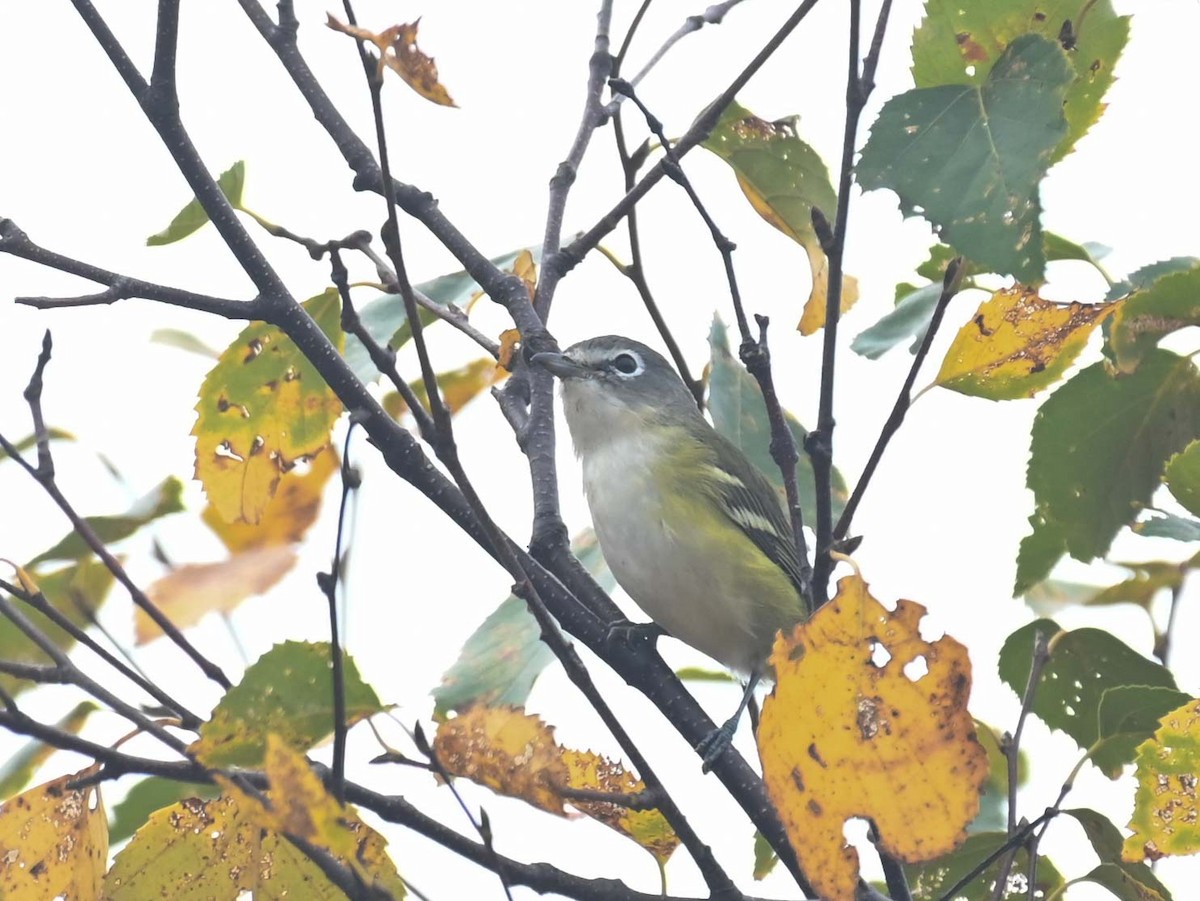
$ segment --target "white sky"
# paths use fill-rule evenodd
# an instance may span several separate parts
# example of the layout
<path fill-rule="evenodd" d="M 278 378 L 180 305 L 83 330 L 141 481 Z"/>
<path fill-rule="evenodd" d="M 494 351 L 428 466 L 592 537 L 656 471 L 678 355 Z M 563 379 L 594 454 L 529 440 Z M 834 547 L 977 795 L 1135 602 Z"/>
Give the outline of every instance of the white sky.
<path fill-rule="evenodd" d="M 172 248 L 144 247 L 191 195 L 171 160 L 68 3 L 9 0 L 0 6 L 0 114 L 7 135 L 0 163 L 0 210 L 47 247 L 127 274 L 215 294 L 247 298 L 251 288 L 211 228 Z M 363 0 L 356 11 L 367 27 L 422 16 L 421 41 L 461 109 L 434 108 L 393 80 L 386 94 L 396 174 L 437 195 L 443 211 L 484 251 L 494 255 L 541 240 L 547 182 L 578 126 L 595 5 L 537 0 L 515 6 L 466 0 L 401 5 Z M 913 597 L 931 609 L 930 623 L 967 643 L 976 669 L 975 714 L 1004 729 L 1014 725 L 1017 703 L 994 675 L 997 648 L 1031 614 L 1010 596 L 1015 555 L 1032 503 L 1023 486 L 1029 427 L 1038 401 L 995 404 L 940 391 L 925 395 L 894 442 L 855 523 L 866 539 L 856 559 L 879 598 Z M 49 422 L 77 433 L 80 443 L 57 448 L 61 485 L 84 512 L 116 512 L 169 473 L 191 476 L 194 396 L 209 362 L 147 341 L 157 327 L 184 328 L 219 348 L 242 326 L 138 300 L 115 306 L 49 313 L 0 304 L 0 429 L 12 440 L 30 431 L 21 396 L 46 327 L 56 339 L 44 400 Z M 1105 263 L 1114 274 L 1198 249 L 1200 183 L 1185 174 L 1196 153 L 1193 50 L 1200 4 L 1165 0 L 1116 6 L 1137 15 L 1105 117 L 1044 183 L 1045 226 L 1073 240 L 1101 242 L 1115 249 Z M 359 444 L 355 455 L 365 470 L 350 585 L 350 648 L 366 677 L 407 723 L 428 714 L 428 693 L 473 628 L 507 592 L 507 577 Z M 179 77 L 184 120 L 214 173 L 245 158 L 248 206 L 297 232 L 325 239 L 382 222 L 382 200 L 352 193 L 348 171 L 235 4 L 185 3 Z M 738 250 L 735 261 L 749 310 L 771 314 L 777 377 L 786 404 L 810 425 L 815 419 L 819 342 L 789 332 L 808 289 L 804 254 L 750 211 L 725 164 L 696 150 L 685 167 Z M 650 280 L 691 362 L 701 370 L 712 311 L 732 319 L 719 257 L 681 191 L 664 182 L 641 205 Z M 825 0 L 738 99 L 765 119 L 800 113 L 802 134 L 836 168 L 843 111 L 844 5 Z M 743 887 L 760 895 L 791 896 L 786 879 L 749 886 L 751 826 L 648 705 L 597 664 L 595 672 L 698 828 Z M 684 39 L 639 92 L 672 134 L 679 134 L 786 17 L 788 5 L 748 0 L 720 25 Z M 501 852 L 657 890 L 656 868 L 630 844 L 587 820 L 563 825 L 464 784 L 463 794 L 488 808 Z M 890 192 L 854 196 L 847 269 L 860 279 L 863 300 L 842 324 L 847 341 L 890 308 L 894 283 L 911 279 L 930 238 L 921 221 L 902 222 Z M 456 420 L 464 462 L 501 524 L 519 539 L 529 530 L 526 468 L 496 408 L 485 398 Z M 563 343 L 616 330 L 658 344 L 633 289 L 595 256 L 561 284 L 551 325 Z M 875 364 L 843 352 L 838 382 L 836 458 L 851 481 L 865 461 L 909 361 L 900 350 Z M 248 603 L 233 617 L 252 659 L 280 639 L 325 637 L 323 602 L 311 578 L 332 548 L 332 521 L 315 528 L 310 558 L 269 597 Z M 369 107 L 352 43 L 322 26 L 327 4 L 299 0 L 302 49 L 343 112 L 368 137 Z M 0 556 L 25 560 L 59 538 L 65 522 L 12 464 L 0 467 Z M 434 898 L 500 896 L 496 878 L 399 829 L 387 832 L 400 871 Z M 619 195 L 619 173 L 608 129 L 596 135 L 568 208 L 566 232 L 589 227 Z M 556 671 L 544 677 L 531 700 L 567 744 L 617 750 Z M 1028 729 L 1036 779 L 1022 798 L 1021 814 L 1038 815 L 1078 757 L 1073 742 L 1034 723 Z M 899 2 L 860 137 L 885 98 L 910 86 L 907 49 L 920 5 Z M 447 796 L 419 774 L 356 767 L 354 775 L 385 791 L 398 791 L 469 832 Z M 145 72 L 151 56 L 155 3 L 123 1 L 97 4 Z M 0 255 L 0 296 L 92 291 L 82 282 Z M 264 239 L 262 246 L 299 298 L 320 292 L 329 271 L 293 245 Z M 144 654 L 149 671 L 200 708 L 216 699 L 161 641 Z M 703 3 L 665 0 L 651 9 L 627 72 Z M 1152 639 L 1143 616 L 1120 609 L 1062 615 L 1063 625 L 1100 624 L 1147 653 Z M 410 220 L 403 232 L 411 275 L 419 281 L 460 267 Z M 1125 822 L 1131 789 L 1086 769 L 1073 798 Z M 179 562 L 216 558 L 220 548 L 182 516 L 160 530 L 168 551 Z M 1092 867 L 1075 826 L 1053 826 L 1045 847 L 1069 876 Z M 1054 297 L 1098 300 L 1104 285 L 1078 263 L 1052 267 Z M 574 531 L 587 523 L 576 466 L 564 445 L 560 472 L 568 523 Z M 430 335 L 439 369 L 479 356 L 464 337 L 441 326 Z M 221 625 L 207 620 L 194 634 L 205 651 L 236 672 L 239 654 Z M 1128 538 L 1117 543 L 1116 560 L 1183 554 L 1180 545 Z M 681 851 L 669 867 L 672 893 L 703 892 L 696 869 Z M 736 700 L 730 688 L 701 686 L 696 692 L 719 720 Z M 962 297 L 952 306 L 933 361 L 979 299 Z M 1200 876 L 1195 860 L 1165 862 L 1159 873 L 1179 888 Z M 128 602 L 115 591 L 104 618 L 121 635 L 130 635 Z M 1194 655 L 1176 667 L 1181 687 L 1195 693 L 1200 670 Z M 500 312 L 481 303 L 477 323 L 493 335 L 507 326 Z M 54 717 L 74 701 L 49 691 L 36 694 Z M 113 461 L 130 483 L 116 486 L 96 461 L 98 452 Z M 130 570 L 146 584 L 160 572 L 133 552 Z M 702 662 L 692 651 L 664 641 L 671 663 Z M 1195 604 L 1184 604 L 1179 634 L 1195 634 Z M 617 2 L 616 34 L 622 33 L 637 4 Z M 351 753 L 366 760 L 375 749 L 356 729 Z M 1065 574 L 1100 580 L 1107 575 L 1071 564 Z M 116 737 L 125 727 L 99 718 L 92 724 Z M 47 777 L 74 765 L 64 757 L 52 762 Z M 191 484 L 189 506 L 199 511 L 203 494 Z M 1105 897 L 1084 886 L 1070 898 Z"/>

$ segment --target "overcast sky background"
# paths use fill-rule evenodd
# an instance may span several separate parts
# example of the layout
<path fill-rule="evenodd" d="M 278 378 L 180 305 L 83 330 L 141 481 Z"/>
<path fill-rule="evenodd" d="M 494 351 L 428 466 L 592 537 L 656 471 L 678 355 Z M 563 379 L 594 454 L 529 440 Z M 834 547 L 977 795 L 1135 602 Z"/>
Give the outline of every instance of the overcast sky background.
<path fill-rule="evenodd" d="M 176 246 L 147 249 L 144 238 L 164 227 L 191 195 L 166 152 L 68 2 L 13 0 L 0 5 L 0 117 L 7 135 L 0 162 L 0 210 L 47 247 L 120 272 L 213 294 L 249 298 L 252 288 L 211 228 Z M 577 129 L 594 29 L 594 5 L 543 0 L 516 5 L 463 0 L 401 5 L 381 1 L 356 4 L 361 24 L 379 28 L 422 15 L 420 40 L 460 109 L 435 108 L 392 79 L 385 93 L 395 172 L 438 197 L 442 209 L 486 254 L 495 255 L 540 241 L 549 179 Z M 854 525 L 867 538 L 855 558 L 880 599 L 913 598 L 930 608 L 929 625 L 966 643 L 975 667 L 974 714 L 1003 729 L 1015 725 L 1016 700 L 994 675 L 997 648 L 1031 613 L 1010 597 L 1015 555 L 1032 503 L 1023 483 L 1030 422 L 1041 399 L 997 404 L 936 390 L 921 398 L 894 442 Z M 222 349 L 244 325 L 145 302 L 47 313 L 11 305 L 13 295 L 87 293 L 80 281 L 0 255 L 0 431 L 15 440 L 31 430 L 21 395 L 47 326 L 56 341 L 44 392 L 48 421 L 81 439 L 56 448 L 60 485 L 85 513 L 118 512 L 168 474 L 191 477 L 195 394 L 212 361 L 147 341 L 156 328 L 181 328 Z M 1096 241 L 1114 248 L 1104 264 L 1117 276 L 1154 260 L 1198 252 L 1200 182 L 1187 174 L 1196 155 L 1194 39 L 1200 28 L 1200 3 L 1114 3 L 1137 15 L 1105 116 L 1044 182 L 1045 227 L 1078 242 Z M 364 470 L 349 583 L 349 648 L 366 677 L 406 724 L 429 715 L 431 689 L 474 627 L 506 595 L 509 578 L 359 443 L 352 454 Z M 348 171 L 235 3 L 185 3 L 178 71 L 184 121 L 214 174 L 244 158 L 248 206 L 297 232 L 322 239 L 380 226 L 383 201 L 352 192 Z M 735 261 L 748 310 L 771 314 L 777 377 L 785 403 L 808 425 L 815 421 L 820 342 L 790 332 L 809 287 L 804 253 L 750 210 L 725 163 L 697 149 L 684 166 L 725 232 L 739 245 Z M 712 314 L 732 318 L 720 257 L 681 191 L 664 182 L 640 205 L 651 283 L 694 369 L 702 369 Z M 837 169 L 843 113 L 845 5 L 825 0 L 738 99 L 768 120 L 799 113 L 801 134 Z M 746 0 L 726 20 L 682 41 L 639 91 L 671 135 L 681 134 L 791 11 L 787 4 Z M 743 887 L 765 895 L 791 895 L 785 878 L 749 887 L 752 827 L 649 706 L 598 664 L 594 670 L 699 829 Z M 553 823 L 522 805 L 464 785 L 464 795 L 488 808 L 501 852 L 657 890 L 657 872 L 647 855 L 595 823 Z M 862 301 L 842 322 L 847 340 L 890 309 L 895 283 L 912 279 L 932 236 L 920 220 L 901 221 L 893 194 L 854 192 L 846 270 L 860 279 Z M 311 577 L 332 551 L 334 494 L 299 568 L 269 596 L 248 603 L 232 617 L 251 660 L 280 640 L 326 638 L 324 603 Z M 530 527 L 527 469 L 496 407 L 485 397 L 456 419 L 465 465 L 502 526 L 521 541 Z M 614 330 L 660 345 L 634 290 L 594 254 L 561 284 L 550 325 L 562 343 Z M 876 363 L 842 352 L 837 387 L 836 461 L 850 481 L 863 466 L 909 362 L 901 349 Z M 323 27 L 327 4 L 298 0 L 302 50 L 345 116 L 368 138 L 370 108 L 352 41 Z M 57 540 L 66 522 L 12 464 L 0 466 L 0 556 L 24 561 Z M 497 879 L 403 830 L 387 830 L 399 871 L 434 898 L 498 896 Z M 597 133 L 566 212 L 567 234 L 589 227 L 621 194 L 612 134 Z M 556 670 L 537 686 L 529 706 L 557 726 L 562 743 L 616 753 L 615 745 Z M 1029 723 L 1036 779 L 1022 797 L 1022 815 L 1039 815 L 1079 756 L 1072 741 Z M 910 87 L 908 46 L 921 6 L 898 2 L 858 144 L 884 99 Z M 469 833 L 446 792 L 415 772 L 357 768 L 353 776 L 407 797 Z M 155 3 L 126 0 L 96 4 L 146 73 L 152 56 Z M 326 286 L 328 265 L 264 234 L 261 246 L 300 299 Z M 219 558 L 220 546 L 187 514 L 163 522 L 157 534 L 179 563 Z M 217 699 L 162 641 L 144 651 L 147 669 L 201 708 Z M 662 0 L 651 9 L 627 65 L 627 74 L 703 3 Z M 1148 654 L 1153 636 L 1139 611 L 1110 609 L 1063 613 L 1063 625 L 1099 624 Z M 461 267 L 411 220 L 402 223 L 409 271 L 418 282 Z M 1133 790 L 1085 768 L 1073 801 L 1106 810 L 1123 826 Z M 1099 300 L 1105 284 L 1082 264 L 1053 264 L 1050 293 L 1055 299 Z M 1051 829 L 1044 848 L 1072 876 L 1091 868 L 1076 827 L 1064 822 Z M 444 325 L 429 332 L 436 368 L 447 369 L 479 356 L 471 342 Z M 567 524 L 576 532 L 588 521 L 564 430 L 560 473 Z M 194 638 L 219 664 L 236 673 L 242 658 L 223 626 L 210 617 Z M 1115 560 L 1184 556 L 1184 546 L 1125 536 L 1113 551 Z M 956 299 L 921 385 L 980 296 Z M 673 894 L 704 890 L 694 865 L 680 851 L 668 869 Z M 119 636 L 132 637 L 128 600 L 115 590 L 102 618 Z M 737 699 L 729 686 L 699 686 L 696 691 L 717 720 Z M 1200 876 L 1196 862 L 1165 861 L 1159 872 L 1177 887 Z M 59 716 L 76 698 L 47 689 L 24 697 Z M 472 316 L 491 335 L 508 326 L 501 311 L 483 302 Z M 1200 662 L 1180 654 L 1176 668 L 1181 688 L 1196 693 Z M 135 545 L 129 570 L 145 585 L 162 573 Z M 671 664 L 704 663 L 697 654 L 669 640 L 660 644 Z M 1121 575 L 1069 563 L 1061 574 L 1094 581 Z M 351 756 L 364 761 L 376 752 L 368 732 L 352 735 Z M 1197 634 L 1194 597 L 1179 614 L 1179 635 Z M 614 34 L 621 37 L 637 4 L 618 1 Z M 121 721 L 96 718 L 92 727 L 114 738 L 126 730 Z M 62 755 L 44 770 L 49 779 L 77 763 Z M 97 458 L 102 453 L 126 476 L 114 483 Z M 204 506 L 199 484 L 189 483 L 189 508 Z M 132 782 L 105 787 L 111 804 Z M 20 743 L 0 735 L 0 759 Z M 1107 897 L 1084 886 L 1070 898 Z M 620 231 L 605 244 L 625 255 Z M 745 729 L 737 744 L 754 758 Z"/>

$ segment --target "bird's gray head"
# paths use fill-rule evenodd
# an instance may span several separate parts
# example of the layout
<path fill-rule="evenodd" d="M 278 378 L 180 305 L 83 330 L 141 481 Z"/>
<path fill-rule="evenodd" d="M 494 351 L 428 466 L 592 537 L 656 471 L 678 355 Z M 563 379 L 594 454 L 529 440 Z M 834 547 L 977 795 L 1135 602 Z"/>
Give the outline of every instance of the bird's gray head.
<path fill-rule="evenodd" d="M 577 450 L 655 423 L 690 422 L 702 418 L 691 393 L 670 363 L 660 354 L 642 343 L 626 337 L 610 335 L 590 338 L 573 345 L 560 354 L 541 353 L 534 356 L 533 360 L 561 378 L 566 416 Z"/>

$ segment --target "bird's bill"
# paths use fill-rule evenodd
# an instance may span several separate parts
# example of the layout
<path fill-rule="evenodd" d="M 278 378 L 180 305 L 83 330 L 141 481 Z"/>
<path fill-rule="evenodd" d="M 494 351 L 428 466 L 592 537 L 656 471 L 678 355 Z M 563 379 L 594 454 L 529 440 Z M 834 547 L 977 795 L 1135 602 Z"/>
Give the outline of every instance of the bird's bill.
<path fill-rule="evenodd" d="M 561 353 L 549 352 L 542 352 L 531 356 L 533 362 L 543 367 L 553 374 L 565 379 L 574 378 L 585 378 L 593 375 L 592 370 L 567 356 Z"/>

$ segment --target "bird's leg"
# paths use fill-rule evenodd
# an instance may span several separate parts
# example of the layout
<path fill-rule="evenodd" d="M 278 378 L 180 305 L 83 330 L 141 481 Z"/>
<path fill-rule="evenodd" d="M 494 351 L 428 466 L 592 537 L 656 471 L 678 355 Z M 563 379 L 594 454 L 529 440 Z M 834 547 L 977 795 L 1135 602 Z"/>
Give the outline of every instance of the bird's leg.
<path fill-rule="evenodd" d="M 753 697 L 753 693 L 760 679 L 760 674 L 752 671 L 746 685 L 744 693 L 734 715 L 721 726 L 708 734 L 696 745 L 696 752 L 702 756 L 702 772 L 707 773 L 729 746 L 741 717 Z"/>

